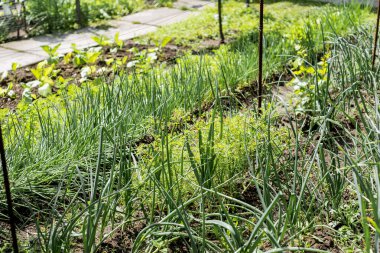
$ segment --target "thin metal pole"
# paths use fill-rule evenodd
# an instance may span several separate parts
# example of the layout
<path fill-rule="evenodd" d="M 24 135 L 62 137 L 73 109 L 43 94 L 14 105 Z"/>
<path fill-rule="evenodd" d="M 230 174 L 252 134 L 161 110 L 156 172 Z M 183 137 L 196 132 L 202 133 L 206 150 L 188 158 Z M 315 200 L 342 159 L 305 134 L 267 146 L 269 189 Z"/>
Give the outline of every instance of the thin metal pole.
<path fill-rule="evenodd" d="M 218 19 L 219 25 L 220 39 L 221 39 L 220 43 L 223 44 L 225 43 L 224 32 L 223 34 L 222 18 L 222 0 L 218 0 Z"/>
<path fill-rule="evenodd" d="M 378 36 L 379 30 L 380 13 L 380 0 L 379 0 L 378 4 L 377 19 L 375 33 L 374 39 L 374 43 L 372 59 L 372 68 L 374 68 L 375 64 L 376 57 L 377 51 Z"/>
<path fill-rule="evenodd" d="M 11 195 L 10 185 L 5 156 L 5 151 L 2 132 L 1 125 L 0 127 L 0 154 L 3 173 L 3 176 L 5 189 L 7 201 L 9 219 L 11 230 L 12 241 L 13 251 L 14 253 L 18 253 L 19 252 L 17 240 L 16 230 L 15 217 L 13 211 L 13 205 Z"/>
<path fill-rule="evenodd" d="M 26 13 L 25 1 L 22 1 L 22 11 L 23 15 L 24 29 L 26 34 L 28 34 L 27 20 Z"/>
<path fill-rule="evenodd" d="M 264 5 L 264 0 L 260 0 L 260 6 L 259 35 L 259 64 L 258 83 L 259 87 L 258 92 L 258 111 L 260 115 L 262 111 L 262 102 L 263 82 L 263 25 Z"/>

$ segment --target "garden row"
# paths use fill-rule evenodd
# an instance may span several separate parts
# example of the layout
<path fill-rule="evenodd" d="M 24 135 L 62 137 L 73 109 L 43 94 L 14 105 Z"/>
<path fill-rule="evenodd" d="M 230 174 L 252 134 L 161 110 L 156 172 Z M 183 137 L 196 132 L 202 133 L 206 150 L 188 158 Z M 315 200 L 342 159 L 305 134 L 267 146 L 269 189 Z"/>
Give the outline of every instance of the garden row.
<path fill-rule="evenodd" d="M 54 72 L 67 61 L 79 75 L 80 85 L 68 83 L 58 92 L 55 87 L 61 73 L 51 77 L 51 94 L 43 93 L 44 80 L 37 80 L 35 89 L 23 88 L 47 98 L 30 100 L 24 95 L 14 114 L 4 108 L 2 118 L 15 206 L 23 249 L 31 251 L 68 252 L 111 252 L 115 251 L 156 252 L 171 250 L 175 252 L 290 252 L 352 252 L 377 245 L 379 222 L 377 206 L 379 150 L 378 146 L 377 83 L 380 69 L 371 69 L 372 27 L 374 16 L 369 9 L 354 4 L 343 7 L 294 2 L 279 2 L 266 4 L 265 73 L 267 83 L 263 114 L 256 112 L 257 48 L 258 5 L 246 8 L 240 3 L 229 1 L 224 7 L 227 44 L 213 50 L 198 50 L 203 45 L 209 45 L 218 38 L 215 9 L 207 9 L 200 16 L 172 26 L 134 42 L 150 46 L 146 48 L 117 46 L 117 39 L 112 43 L 57 59 L 52 48 L 51 60 L 43 63 L 46 70 L 53 66 Z M 171 37 L 170 47 L 181 48 L 182 54 L 173 62 L 160 58 L 166 50 Z M 82 54 L 95 53 L 95 62 L 78 64 Z M 277 97 L 284 98 L 276 90 L 287 89 L 292 103 L 284 103 Z M 80 75 L 88 68 L 91 74 L 102 67 L 109 68 L 104 75 Z M 0 200 L 0 218 L 6 218 L 6 201 Z M 116 54 L 123 51 L 123 55 L 107 64 L 107 54 Z M 145 67 L 133 66 L 150 62 L 153 58 L 156 62 Z M 157 47 L 146 43 L 149 39 L 158 42 Z M 144 49 L 142 61 L 136 60 Z M 126 50 L 134 51 L 125 57 Z M 17 78 L 10 73 L 6 78 Z M 106 39 L 97 38 L 102 44 Z"/>

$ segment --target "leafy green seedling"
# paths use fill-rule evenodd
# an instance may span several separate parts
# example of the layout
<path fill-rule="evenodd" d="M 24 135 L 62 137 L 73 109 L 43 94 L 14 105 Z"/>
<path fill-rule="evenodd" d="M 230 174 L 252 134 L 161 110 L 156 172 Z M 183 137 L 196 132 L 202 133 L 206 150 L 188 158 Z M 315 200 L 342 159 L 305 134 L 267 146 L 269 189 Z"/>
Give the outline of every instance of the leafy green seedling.
<path fill-rule="evenodd" d="M 46 45 L 40 47 L 49 55 L 48 62 L 50 64 L 54 64 L 58 63 L 59 59 L 58 54 L 58 50 L 61 45 L 61 43 L 60 43 L 53 47 Z"/>
<path fill-rule="evenodd" d="M 23 93 L 22 94 L 22 98 L 25 102 L 29 104 L 33 102 L 33 98 L 32 95 L 33 95 L 30 89 L 24 89 Z"/>
<path fill-rule="evenodd" d="M 114 37 L 114 44 L 120 49 L 122 49 L 124 45 L 124 43 L 119 37 L 120 33 L 118 32 L 117 32 Z"/>
<path fill-rule="evenodd" d="M 61 76 L 59 76 L 56 81 L 55 86 L 61 90 L 66 88 L 69 84 L 70 81 L 72 81 L 72 78 L 68 78 L 66 79 Z"/>
<path fill-rule="evenodd" d="M 74 53 L 70 52 L 68 53 L 63 57 L 63 61 L 65 64 L 69 64 L 73 56 L 73 54 Z"/>
<path fill-rule="evenodd" d="M 49 66 L 47 66 L 47 61 L 42 61 L 44 62 L 40 62 L 35 69 L 31 69 L 32 74 L 36 77 L 35 78 L 43 83 L 49 83 L 50 85 L 54 85 L 54 80 L 53 82 L 52 77 L 54 77 L 58 74 L 60 70 L 56 70 L 55 68 L 55 64 L 53 64 Z"/>
<path fill-rule="evenodd" d="M 4 89 L 0 87 L 0 97 L 8 97 L 14 99 L 15 99 L 17 95 L 16 94 L 13 90 L 13 83 L 11 83 L 13 82 L 9 83 L 7 89 Z"/>
<path fill-rule="evenodd" d="M 99 46 L 104 47 L 111 45 L 110 39 L 103 35 L 99 35 L 101 36 L 93 36 L 92 38 Z"/>
<path fill-rule="evenodd" d="M 41 96 L 46 97 L 51 94 L 52 94 L 52 92 L 51 85 L 47 83 L 44 84 L 44 85 L 39 88 L 38 87 L 38 92 Z"/>
<path fill-rule="evenodd" d="M 81 67 L 84 65 L 92 65 L 96 63 L 98 59 L 101 54 L 101 48 L 97 47 L 98 48 L 91 48 L 87 51 L 77 51 L 75 56 L 73 59 L 73 64 L 77 67 Z"/>
<path fill-rule="evenodd" d="M 159 46 L 161 48 L 165 47 L 172 39 L 171 37 L 165 37 L 161 42 Z"/>
<path fill-rule="evenodd" d="M 16 62 L 12 63 L 12 71 L 16 71 L 21 65 L 18 63 L 14 63 Z"/>

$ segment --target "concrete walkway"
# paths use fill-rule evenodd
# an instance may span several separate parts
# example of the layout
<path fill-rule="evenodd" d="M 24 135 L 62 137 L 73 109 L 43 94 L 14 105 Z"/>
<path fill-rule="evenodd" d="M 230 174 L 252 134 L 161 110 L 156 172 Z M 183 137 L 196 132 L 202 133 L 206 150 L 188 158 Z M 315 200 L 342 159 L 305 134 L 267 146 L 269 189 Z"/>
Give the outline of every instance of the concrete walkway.
<path fill-rule="evenodd" d="M 106 30 L 87 28 L 81 29 L 73 32 L 60 35 L 47 35 L 35 37 L 29 39 L 0 44 L 0 72 L 10 70 L 12 63 L 17 63 L 23 66 L 31 65 L 47 59 L 47 55 L 40 47 L 44 45 L 54 46 L 61 42 L 61 46 L 58 51 L 62 55 L 71 51 L 71 44 L 75 43 L 79 49 L 95 46 L 97 45 L 90 37 L 102 35 L 111 38 L 119 31 L 119 39 L 126 40 L 140 36 L 157 30 L 160 26 L 164 26 L 184 20 L 190 16 L 199 14 L 199 10 L 209 5 L 212 5 L 212 2 L 199 0 L 178 0 L 174 3 L 173 8 L 160 8 L 147 10 L 123 17 L 117 20 L 113 20 L 109 21 L 110 28 Z"/>

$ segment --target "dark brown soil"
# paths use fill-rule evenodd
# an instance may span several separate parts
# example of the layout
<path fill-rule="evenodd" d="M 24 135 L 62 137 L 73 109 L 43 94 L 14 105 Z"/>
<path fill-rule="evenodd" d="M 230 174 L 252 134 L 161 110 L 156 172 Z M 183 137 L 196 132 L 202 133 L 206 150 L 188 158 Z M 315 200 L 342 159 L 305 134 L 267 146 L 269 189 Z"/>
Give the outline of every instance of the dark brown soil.
<path fill-rule="evenodd" d="M 237 188 L 239 189 L 239 195 L 238 199 L 252 206 L 258 207 L 262 207 L 261 205 L 261 201 L 258 194 L 257 190 L 255 186 L 251 184 L 247 185 L 239 185 L 241 186 Z"/>
<path fill-rule="evenodd" d="M 15 83 L 13 89 L 16 94 L 16 99 L 4 98 L 0 98 L 0 108 L 7 108 L 14 110 L 22 97 L 23 88 L 18 84 L 25 83 L 35 80 L 35 78 L 29 69 L 36 68 L 37 63 L 34 65 L 18 69 L 14 72 L 10 72 L 7 78 L 0 82 L 0 87 L 6 88 L 9 82 Z M 124 47 L 116 52 L 112 52 L 112 47 L 102 47 L 102 53 L 95 65 L 100 68 L 106 66 L 106 59 L 122 59 L 127 56 L 129 61 L 137 59 L 139 56 L 130 50 L 131 49 L 135 48 L 137 52 L 156 48 L 156 46 L 151 44 L 147 45 L 137 43 L 133 40 L 129 40 L 124 43 Z M 257 98 L 257 82 L 253 82 L 251 85 L 243 87 L 232 92 L 234 99 L 228 98 L 223 98 L 221 102 L 224 108 L 238 107 L 239 108 L 244 105 L 251 105 L 254 98 Z M 189 49 L 189 47 L 169 44 L 157 51 L 157 64 L 164 62 L 169 65 L 175 64 L 177 58 L 183 55 L 183 53 Z M 56 67 L 60 71 L 57 76 L 61 76 L 66 79 L 70 78 L 74 79 L 73 83 L 79 83 L 81 68 L 77 68 L 72 64 L 66 64 L 61 60 Z M 192 54 L 213 54 L 213 50 L 220 48 L 220 40 L 206 39 L 201 44 L 200 48 L 192 51 Z M 281 76 L 283 75 L 274 74 L 265 80 L 265 84 L 283 83 L 291 79 L 290 75 Z M 207 111 L 211 109 L 213 105 L 204 105 L 201 111 Z M 93 75 L 92 78 L 99 76 L 109 75 L 111 73 L 100 73 L 102 74 Z M 226 41 L 226 43 L 230 43 L 233 41 Z M 197 115 L 197 111 L 193 114 Z"/>
<path fill-rule="evenodd" d="M 327 229 L 321 228 L 317 228 L 314 232 L 312 237 L 311 237 L 306 240 L 312 246 L 310 247 L 314 249 L 325 250 L 334 253 L 338 253 L 342 252 L 337 246 L 334 241 L 333 237 L 329 232 Z"/>
<path fill-rule="evenodd" d="M 336 253 L 341 253 L 343 252 L 336 244 L 334 240 L 333 235 L 330 234 L 328 229 L 320 228 L 316 228 L 316 230 L 310 234 L 306 236 L 306 237 L 301 243 L 303 244 L 299 245 L 295 245 L 301 247 L 305 247 L 305 244 L 307 244 L 306 248 L 313 249 L 323 250 L 327 252 Z M 261 249 L 265 251 L 273 249 L 272 245 L 268 242 L 267 242 L 262 245 Z M 301 252 L 310 253 L 314 251 L 312 251 L 311 251 L 306 250 Z"/>
<path fill-rule="evenodd" d="M 168 253 L 178 253 L 182 252 L 187 253 L 185 252 L 190 252 L 188 245 L 183 239 L 178 239 L 170 243 L 168 248 Z"/>
<path fill-rule="evenodd" d="M 139 233 L 139 232 L 143 230 L 146 225 L 144 222 L 134 222 L 133 226 L 131 226 L 124 230 L 119 230 L 113 234 L 113 236 L 102 243 L 100 247 L 97 252 L 100 253 L 107 252 L 120 253 L 124 253 L 131 252 L 133 245 L 134 241 Z"/>
<path fill-rule="evenodd" d="M 35 78 L 30 70 L 31 69 L 36 68 L 37 64 L 34 65 L 18 69 L 14 72 L 10 72 L 7 78 L 0 82 L 0 87 L 7 88 L 9 82 L 14 83 L 13 90 L 16 94 L 16 99 L 4 98 L 0 98 L 0 108 L 7 108 L 14 110 L 22 97 L 23 88 L 19 85 L 22 83 L 26 83 L 35 80 Z M 106 60 L 110 59 L 120 60 L 127 56 L 129 61 L 140 57 L 130 50 L 131 49 L 135 48 L 137 52 L 142 52 L 142 51 L 156 48 L 156 45 L 146 45 L 137 43 L 131 40 L 125 42 L 124 47 L 116 52 L 111 52 L 111 47 L 105 47 L 102 49 L 102 53 L 95 65 L 100 68 L 106 66 Z M 170 65 L 175 63 L 177 58 L 183 54 L 185 47 L 180 47 L 173 45 L 168 45 L 157 50 L 157 64 L 165 62 L 166 64 Z M 60 70 L 57 76 L 61 76 L 66 79 L 69 78 L 73 78 L 75 83 L 79 83 L 81 68 L 77 68 L 72 64 L 65 64 L 62 60 L 57 64 L 56 69 Z M 100 75 L 108 74 L 110 73 L 103 73 Z"/>
<path fill-rule="evenodd" d="M 147 134 L 148 135 L 145 135 L 135 142 L 133 146 L 137 147 L 144 144 L 147 145 L 153 143 L 155 141 L 155 137 L 151 135 Z"/>

